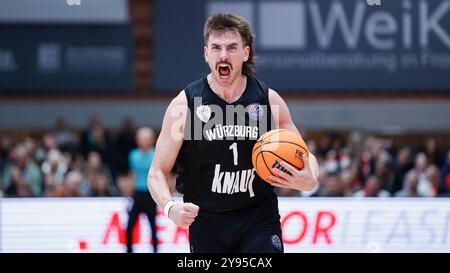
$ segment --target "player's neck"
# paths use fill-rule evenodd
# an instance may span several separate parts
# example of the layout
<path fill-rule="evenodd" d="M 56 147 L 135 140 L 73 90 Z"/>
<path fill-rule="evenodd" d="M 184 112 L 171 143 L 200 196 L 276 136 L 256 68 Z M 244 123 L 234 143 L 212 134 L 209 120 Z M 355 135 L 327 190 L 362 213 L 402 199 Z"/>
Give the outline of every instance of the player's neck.
<path fill-rule="evenodd" d="M 207 77 L 208 83 L 213 92 L 226 102 L 231 103 L 235 101 L 240 98 L 241 94 L 242 95 L 246 88 L 247 82 L 247 78 L 244 74 L 239 77 L 233 82 L 228 86 L 222 86 L 217 83 L 214 79 L 214 78 L 210 73 Z"/>

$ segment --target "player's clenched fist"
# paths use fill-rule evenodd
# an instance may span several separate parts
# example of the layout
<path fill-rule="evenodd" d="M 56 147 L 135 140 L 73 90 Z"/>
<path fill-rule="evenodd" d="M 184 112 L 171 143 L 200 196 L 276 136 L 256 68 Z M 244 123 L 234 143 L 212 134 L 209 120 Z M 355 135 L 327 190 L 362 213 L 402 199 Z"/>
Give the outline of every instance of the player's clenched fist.
<path fill-rule="evenodd" d="M 170 219 L 178 226 L 186 228 L 190 226 L 194 221 L 198 214 L 199 208 L 200 207 L 196 205 L 191 203 L 175 203 L 170 209 L 168 215 L 169 219 Z"/>

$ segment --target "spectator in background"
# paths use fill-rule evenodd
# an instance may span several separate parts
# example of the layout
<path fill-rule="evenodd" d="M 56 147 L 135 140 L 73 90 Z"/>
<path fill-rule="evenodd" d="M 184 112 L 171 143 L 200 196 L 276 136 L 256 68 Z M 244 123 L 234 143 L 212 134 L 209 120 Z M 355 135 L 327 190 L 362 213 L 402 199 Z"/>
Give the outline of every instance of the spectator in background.
<path fill-rule="evenodd" d="M 26 149 L 30 159 L 35 163 L 39 165 L 37 162 L 38 162 L 36 158 L 36 154 L 38 147 L 35 140 L 34 139 L 30 137 L 26 137 L 22 144 L 25 148 Z"/>
<path fill-rule="evenodd" d="M 95 197 L 111 197 L 116 196 L 119 194 L 118 193 L 112 182 L 110 182 L 106 176 L 102 174 L 99 174 L 95 176 L 91 182 L 91 188 L 90 195 L 88 196 Z"/>
<path fill-rule="evenodd" d="M 52 192 L 56 184 L 62 184 L 64 181 L 64 177 L 68 170 L 68 166 L 67 166 L 63 156 L 58 150 L 52 148 L 47 154 L 47 159 L 42 163 L 41 168 L 44 178 L 44 195 L 47 196 L 49 195 L 48 192 Z"/>
<path fill-rule="evenodd" d="M 125 119 L 122 124 L 116 136 L 114 145 L 116 154 L 115 157 L 116 160 L 115 165 L 119 174 L 124 174 L 129 172 L 129 168 L 128 155 L 132 149 L 136 148 L 135 135 L 135 127 L 131 119 Z"/>
<path fill-rule="evenodd" d="M 11 137 L 9 134 L 1 133 L 0 131 L 0 171 L 2 171 L 2 167 L 4 167 L 9 156 L 10 149 L 12 148 L 12 142 Z"/>
<path fill-rule="evenodd" d="M 63 193 L 64 197 L 82 197 L 85 195 L 82 193 L 81 186 L 83 178 L 81 173 L 73 171 L 68 173 L 65 179 L 63 186 Z"/>
<path fill-rule="evenodd" d="M 426 140 L 424 151 L 424 152 L 427 158 L 429 164 L 435 165 L 438 167 L 442 167 L 444 163 L 445 157 L 444 153 L 442 151 L 437 145 L 435 138 L 431 137 Z"/>
<path fill-rule="evenodd" d="M 395 173 L 393 165 L 393 161 L 390 155 L 387 151 L 383 150 L 378 157 L 375 166 L 375 170 L 374 174 L 380 179 L 383 189 L 387 190 L 392 196 L 395 192 L 394 191 L 395 179 Z"/>
<path fill-rule="evenodd" d="M 67 158 L 66 163 L 68 165 L 68 169 L 71 171 L 76 171 L 85 173 L 84 172 L 84 171 L 86 168 L 86 162 L 84 158 L 81 154 L 77 154 L 74 158 L 71 157 Z"/>
<path fill-rule="evenodd" d="M 340 176 L 336 174 L 332 174 L 327 177 L 326 176 L 327 181 L 325 185 L 326 185 L 326 197 L 344 197 L 343 193 L 343 189 L 341 179 L 340 181 Z"/>
<path fill-rule="evenodd" d="M 117 188 L 121 196 L 126 197 L 132 197 L 132 196 L 134 192 L 134 184 L 133 182 L 128 175 L 119 175 L 116 181 Z"/>
<path fill-rule="evenodd" d="M 90 152 L 88 156 L 86 164 L 84 169 L 84 173 L 86 177 L 86 179 L 89 183 L 89 188 L 93 187 L 92 186 L 92 183 L 98 175 L 103 175 L 107 177 L 108 181 L 113 181 L 113 179 L 109 171 L 108 167 L 104 165 L 101 156 L 96 152 Z M 84 187 L 83 185 L 83 192 L 87 194 L 85 185 Z"/>
<path fill-rule="evenodd" d="M 89 120 L 88 125 L 83 131 L 81 134 L 81 141 L 80 146 L 83 156 L 87 157 L 88 153 L 90 152 L 91 146 L 94 146 L 96 141 L 94 136 L 94 132 L 95 128 L 102 128 L 102 124 L 101 123 L 96 115 L 92 115 Z"/>
<path fill-rule="evenodd" d="M 428 160 L 426 156 L 423 152 L 416 154 L 415 161 L 414 170 L 417 171 L 419 180 L 419 184 L 420 182 L 420 181 L 425 179 L 425 171 L 428 165 Z"/>
<path fill-rule="evenodd" d="M 37 148 L 35 156 L 36 159 L 38 164 L 42 164 L 47 158 L 47 154 L 50 150 L 54 150 L 58 149 L 58 146 L 55 139 L 53 135 L 47 133 L 43 135 L 41 141 L 41 145 Z"/>
<path fill-rule="evenodd" d="M 53 135 L 57 144 L 59 149 L 63 152 L 69 152 L 74 157 L 78 149 L 78 144 L 79 142 L 78 135 L 74 133 L 74 132 L 67 128 L 65 121 L 61 118 L 56 121 L 56 123 L 55 128 L 53 132 Z"/>
<path fill-rule="evenodd" d="M 102 126 L 96 126 L 92 129 L 92 133 L 93 141 L 89 143 L 88 148 L 88 152 L 96 152 L 101 156 L 102 160 L 106 159 L 108 155 L 108 142 L 106 133 Z"/>
<path fill-rule="evenodd" d="M 391 194 L 387 191 L 382 189 L 382 182 L 378 176 L 372 175 L 367 180 L 362 190 L 358 191 L 353 195 L 356 197 L 389 197 Z"/>
<path fill-rule="evenodd" d="M 342 197 L 343 195 L 342 187 L 340 179 L 338 175 L 333 173 L 330 174 L 323 169 L 320 169 L 319 182 L 319 186 L 317 190 L 310 196 L 317 197 Z"/>
<path fill-rule="evenodd" d="M 9 184 L 6 188 L 6 194 L 10 197 L 32 197 L 34 196 L 31 189 L 30 184 L 26 181 L 24 176 L 22 174 L 20 168 L 16 166 L 12 166 L 9 170 L 9 178 L 10 180 Z"/>
<path fill-rule="evenodd" d="M 65 182 L 64 182 L 60 184 L 54 184 L 51 188 L 46 190 L 45 195 L 45 197 L 53 198 L 66 197 Z"/>
<path fill-rule="evenodd" d="M 395 197 L 420 197 L 420 196 L 417 189 L 418 183 L 418 173 L 414 170 L 409 170 L 404 177 L 404 179 L 403 188 L 395 193 Z"/>
<path fill-rule="evenodd" d="M 110 142 L 106 132 L 102 126 L 98 125 L 92 128 L 92 133 L 93 141 L 88 144 L 87 149 L 88 154 L 87 155 L 89 158 L 89 154 L 93 152 L 97 153 L 100 157 L 102 162 L 108 169 L 109 174 L 114 178 L 113 172 L 111 168 L 114 164 L 114 146 L 112 146 Z"/>
<path fill-rule="evenodd" d="M 429 164 L 426 155 L 422 152 L 416 155 L 415 161 L 415 165 L 414 167 L 417 172 L 421 175 L 425 173 L 425 170 Z"/>
<path fill-rule="evenodd" d="M 24 145 L 19 145 L 14 148 L 12 156 L 13 161 L 6 166 L 3 175 L 3 187 L 7 196 L 42 196 L 42 177 L 39 168 L 29 156 L 29 153 Z"/>
<path fill-rule="evenodd" d="M 3 173 L 4 169 L 9 162 L 10 158 L 9 157 L 12 145 L 12 141 L 10 136 L 11 135 L 0 132 L 0 191 L 2 191 L 4 196 L 4 184 L 2 180 L 3 180 Z"/>
<path fill-rule="evenodd" d="M 332 146 L 330 150 L 326 153 L 324 161 L 325 161 L 325 167 L 329 173 L 337 173 L 344 169 L 348 168 L 351 164 L 351 153 L 349 149 L 345 147 L 342 138 L 336 134 L 332 141 Z"/>
<path fill-rule="evenodd" d="M 352 168 L 347 168 L 340 173 L 340 179 L 342 186 L 342 192 L 343 196 L 347 197 L 351 197 L 354 193 L 360 189 L 359 187 L 359 183 L 357 182 L 357 178 L 356 171 Z"/>
<path fill-rule="evenodd" d="M 436 165 L 429 165 L 425 170 L 425 175 L 419 178 L 418 189 L 419 196 L 420 195 L 426 197 L 433 197 L 437 196 L 439 180 L 440 180 L 440 172 Z"/>
<path fill-rule="evenodd" d="M 396 193 L 401 190 L 403 189 L 404 182 L 404 178 L 405 174 L 409 172 L 410 170 L 414 168 L 413 159 L 413 154 L 411 148 L 407 147 L 402 147 L 397 154 L 395 165 L 395 181 L 392 188 L 392 192 Z"/>
<path fill-rule="evenodd" d="M 450 149 L 447 153 L 447 156 L 443 168 L 442 166 L 441 175 L 441 179 L 439 183 L 438 192 L 441 195 L 445 196 L 449 196 L 450 194 Z"/>
<path fill-rule="evenodd" d="M 364 184 L 368 177 L 374 173 L 376 158 L 376 154 L 380 148 L 379 147 L 380 143 L 376 138 L 369 136 L 371 137 L 367 137 L 364 143 L 363 149 L 362 149 L 359 161 L 360 162 L 359 167 L 360 168 L 359 173 L 361 175 L 360 179 Z"/>
<path fill-rule="evenodd" d="M 133 205 L 129 212 L 129 216 L 126 235 L 127 241 L 127 253 L 132 253 L 132 231 L 137 219 L 142 212 L 146 213 L 150 223 L 151 229 L 153 249 L 156 254 L 158 247 L 158 243 L 155 219 L 156 221 L 156 204 L 149 193 L 147 183 L 147 179 L 149 168 L 153 160 L 154 154 L 155 135 L 152 129 L 146 127 L 138 128 L 136 135 L 136 142 L 139 147 L 131 151 L 129 155 L 130 171 L 134 181 L 135 188 L 135 192 L 133 196 Z"/>
<path fill-rule="evenodd" d="M 391 143 L 385 139 L 373 137 L 368 137 L 365 142 L 365 143 L 360 160 L 360 172 L 361 176 L 360 178 L 363 182 L 367 181 L 370 176 L 376 174 L 377 163 L 380 158 L 385 161 L 389 154 L 388 149 L 392 147 L 390 147 Z"/>
<path fill-rule="evenodd" d="M 318 157 L 323 158 L 325 158 L 328 152 L 332 147 L 332 139 L 334 138 L 335 134 L 331 132 L 330 132 L 320 139 L 317 151 L 318 153 Z"/>

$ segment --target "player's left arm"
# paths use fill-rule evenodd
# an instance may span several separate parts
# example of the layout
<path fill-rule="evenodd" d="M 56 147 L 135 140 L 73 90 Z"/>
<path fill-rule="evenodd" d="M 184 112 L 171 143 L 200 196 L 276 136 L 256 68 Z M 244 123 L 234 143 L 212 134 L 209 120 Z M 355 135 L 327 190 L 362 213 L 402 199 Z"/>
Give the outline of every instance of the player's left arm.
<path fill-rule="evenodd" d="M 302 191 L 311 191 L 318 185 L 319 167 L 316 157 L 309 151 L 309 156 L 303 155 L 304 167 L 302 170 L 297 170 L 296 168 L 285 162 L 279 163 L 291 173 L 289 174 L 275 168 L 272 171 L 278 176 L 269 176 L 274 186 L 286 188 L 290 188 Z M 288 108 L 286 103 L 277 92 L 269 88 L 269 102 L 271 107 L 272 115 L 276 127 L 280 129 L 287 129 L 296 132 L 300 134 L 293 122 Z"/>

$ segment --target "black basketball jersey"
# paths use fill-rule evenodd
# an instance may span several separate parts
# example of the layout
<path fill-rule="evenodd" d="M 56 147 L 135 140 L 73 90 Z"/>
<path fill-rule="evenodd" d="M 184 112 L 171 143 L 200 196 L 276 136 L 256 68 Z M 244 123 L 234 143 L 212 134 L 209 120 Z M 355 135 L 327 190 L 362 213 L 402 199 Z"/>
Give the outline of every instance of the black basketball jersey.
<path fill-rule="evenodd" d="M 247 86 L 240 98 L 232 103 L 228 103 L 213 92 L 208 83 L 206 75 L 200 79 L 188 85 L 184 90 L 186 94 L 189 109 L 187 113 L 184 140 L 177 158 L 177 167 L 178 175 L 176 183 L 177 190 L 184 195 L 184 201 L 199 205 L 201 210 L 210 211 L 226 211 L 238 209 L 255 203 L 273 193 L 273 186 L 262 180 L 253 169 L 251 157 L 253 147 L 259 137 L 264 133 L 272 129 L 272 118 L 268 95 L 268 89 L 265 84 L 253 77 L 247 77 Z"/>

